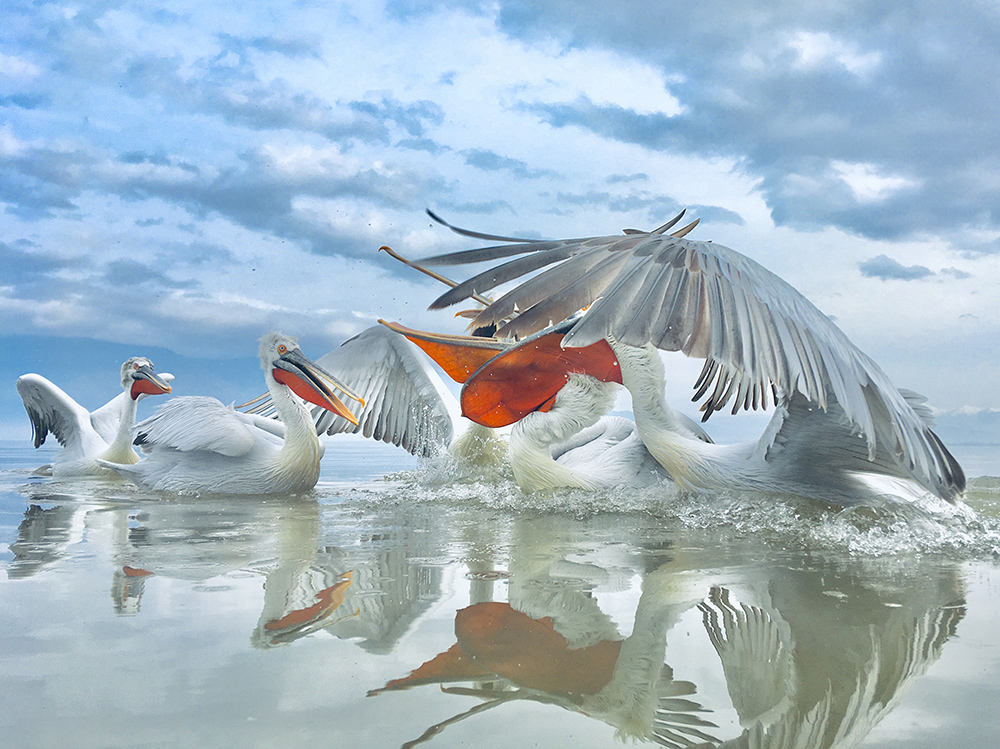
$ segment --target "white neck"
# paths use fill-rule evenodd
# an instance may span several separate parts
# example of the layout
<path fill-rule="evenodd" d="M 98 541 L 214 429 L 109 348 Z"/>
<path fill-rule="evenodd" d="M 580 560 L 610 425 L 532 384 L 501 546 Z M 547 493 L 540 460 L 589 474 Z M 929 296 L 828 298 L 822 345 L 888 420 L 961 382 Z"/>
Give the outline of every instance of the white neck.
<path fill-rule="evenodd" d="M 683 489 L 708 488 L 732 485 L 732 481 L 721 482 L 719 478 L 719 461 L 730 449 L 698 440 L 683 423 L 681 416 L 668 405 L 664 397 L 665 380 L 663 363 L 656 348 L 650 345 L 640 348 L 609 341 L 620 363 L 623 383 L 632 395 L 633 413 L 638 433 L 649 452 L 666 469 L 677 484 Z"/>
<path fill-rule="evenodd" d="M 301 472 L 304 481 L 309 477 L 318 477 L 320 460 L 325 452 L 325 447 L 317 436 L 315 424 L 307 407 L 286 387 L 275 380 L 270 370 L 265 370 L 265 378 L 272 400 L 280 418 L 286 428 L 284 443 L 280 451 L 277 469 L 290 475 Z M 314 478 L 310 487 L 316 483 Z"/>
<path fill-rule="evenodd" d="M 551 455 L 551 447 L 568 439 L 580 431 L 592 425 L 612 407 L 615 395 L 615 386 L 585 375 L 573 374 L 559 393 L 551 410 L 547 412 L 536 412 L 529 414 L 514 425 L 509 440 L 508 455 L 515 478 L 520 488 L 526 492 L 563 487 L 594 489 L 596 485 L 590 479 L 556 462 Z"/>
<path fill-rule="evenodd" d="M 125 391 L 117 396 L 115 400 L 120 401 L 120 411 L 121 416 L 114 438 L 108 447 L 99 457 L 110 462 L 128 465 L 133 464 L 139 461 L 139 457 L 132 446 L 133 437 L 131 430 L 134 424 L 137 410 L 137 401 L 132 398 L 130 392 L 130 386 Z"/>

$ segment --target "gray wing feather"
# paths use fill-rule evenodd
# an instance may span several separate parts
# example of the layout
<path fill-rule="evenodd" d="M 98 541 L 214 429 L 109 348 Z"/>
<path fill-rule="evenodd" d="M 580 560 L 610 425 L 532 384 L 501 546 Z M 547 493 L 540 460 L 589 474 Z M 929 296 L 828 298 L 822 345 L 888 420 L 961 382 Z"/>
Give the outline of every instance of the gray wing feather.
<path fill-rule="evenodd" d="M 944 496 L 957 497 L 964 489 L 964 478 L 957 463 L 928 427 L 924 413 L 913 410 L 914 398 L 901 394 L 873 360 L 856 348 L 832 321 L 790 285 L 749 258 L 724 246 L 664 234 L 636 234 L 542 242 L 523 242 L 492 250 L 476 260 L 522 253 L 540 253 L 558 263 L 518 286 L 485 310 L 473 322 L 474 327 L 502 320 L 496 311 L 520 312 L 499 329 L 497 335 L 523 338 L 576 311 L 589 308 L 564 338 L 565 346 L 586 346 L 604 338 L 639 347 L 651 343 L 662 349 L 711 360 L 713 369 L 706 388 L 705 419 L 735 396 L 734 410 L 765 403 L 767 392 L 800 393 L 824 410 L 834 400 L 865 438 L 870 461 L 881 447 L 913 473 L 945 488 Z M 576 277 L 560 267 L 583 261 L 590 264 L 586 273 Z M 460 258 L 459 253 L 434 259 Z"/>
<path fill-rule="evenodd" d="M 62 447 L 71 447 L 80 443 L 81 437 L 81 425 L 89 421 L 89 413 L 64 391 L 46 378 L 30 372 L 17 379 L 16 388 L 21 396 L 33 430 L 33 443 L 36 448 L 44 443 L 49 433 L 53 434 Z"/>
<path fill-rule="evenodd" d="M 252 416 L 240 413 L 213 398 L 201 396 L 185 396 L 169 400 L 151 416 L 133 427 L 134 444 L 142 446 L 144 453 L 155 447 L 167 447 L 184 452 L 202 450 L 233 457 L 247 454 L 255 444 L 254 434 L 249 427 L 255 422 Z"/>
<path fill-rule="evenodd" d="M 400 446 L 413 454 L 432 455 L 448 448 L 454 433 L 453 413 L 457 413 L 457 404 L 437 375 L 404 337 L 379 324 L 366 330 L 317 360 L 318 364 L 332 373 L 365 399 L 366 404 L 359 416 L 357 426 L 323 409 L 314 410 L 318 431 L 333 434 L 346 432 L 355 433 Z"/>

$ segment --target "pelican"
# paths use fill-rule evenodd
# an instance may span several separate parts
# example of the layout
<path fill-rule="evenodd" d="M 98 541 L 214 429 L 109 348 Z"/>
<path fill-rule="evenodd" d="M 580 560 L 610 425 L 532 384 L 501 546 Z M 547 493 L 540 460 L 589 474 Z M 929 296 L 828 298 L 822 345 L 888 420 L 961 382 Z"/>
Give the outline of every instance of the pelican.
<path fill-rule="evenodd" d="M 200 494 L 209 493 L 250 494 L 293 493 L 307 491 L 317 484 L 324 449 L 303 399 L 356 423 L 356 417 L 330 389 L 335 388 L 350 398 L 361 401 L 347 386 L 303 355 L 295 338 L 272 332 L 261 339 L 259 353 L 269 393 L 281 422 L 237 411 L 210 397 L 192 396 L 171 399 L 152 416 L 133 427 L 134 443 L 140 445 L 146 457 L 133 465 L 99 462 L 143 487 L 154 490 Z"/>
<path fill-rule="evenodd" d="M 428 457 L 444 454 L 485 464 L 495 463 L 500 443 L 495 430 L 462 417 L 457 401 L 438 375 L 402 336 L 381 324 L 368 328 L 317 360 L 319 367 L 336 373 L 342 382 L 361 396 L 365 405 L 355 419 L 351 420 L 317 407 L 312 409 L 316 432 L 321 434 L 355 433 L 404 448 L 411 454 Z M 454 364 L 464 371 L 490 359 L 505 346 L 477 337 L 473 342 L 481 345 L 468 347 L 464 364 Z M 280 418 L 268 393 L 237 407 L 252 414 Z"/>
<path fill-rule="evenodd" d="M 463 414 L 477 423 L 496 428 L 512 425 L 508 445 L 508 459 L 518 487 L 526 493 L 566 487 L 590 490 L 626 486 L 639 487 L 670 479 L 669 474 L 653 458 L 635 430 L 635 423 L 623 417 L 604 415 L 612 408 L 621 380 L 617 359 L 604 340 L 582 349 L 562 349 L 560 343 L 572 320 L 550 328 L 519 342 L 432 333 L 382 321 L 384 325 L 406 337 L 422 348 L 456 381 L 463 383 L 460 400 Z M 681 414 L 677 426 L 694 439 L 712 441 L 702 426 Z M 492 358 L 484 359 L 490 351 L 496 352 Z"/>
<path fill-rule="evenodd" d="M 18 378 L 16 385 L 32 425 L 34 448 L 40 447 L 51 432 L 63 448 L 56 456 L 51 466 L 44 466 L 39 471 L 59 478 L 115 475 L 97 463 L 98 459 L 124 464 L 133 464 L 140 459 L 132 447 L 130 430 L 135 422 L 137 402 L 147 396 L 170 393 L 173 375 L 166 373 L 157 376 L 151 361 L 143 357 L 131 357 L 123 364 L 121 370 L 121 385 L 124 391 L 98 409 L 90 413 L 60 388 L 41 375 L 29 373 Z"/>
<path fill-rule="evenodd" d="M 850 342 L 842 331 L 793 287 L 746 256 L 718 244 L 684 239 L 698 222 L 667 235 L 683 214 L 653 231 L 625 230 L 624 235 L 543 241 L 484 234 L 454 227 L 429 212 L 432 217 L 459 234 L 504 243 L 420 260 L 426 265 L 459 265 L 519 256 L 471 277 L 439 297 L 430 307 L 438 310 L 531 272 L 542 270 L 486 306 L 471 321 L 474 326 L 497 325 L 496 337 L 526 337 L 559 320 L 573 320 L 560 345 L 567 350 L 607 341 L 620 364 L 622 384 L 631 392 L 637 431 L 650 452 L 684 490 L 736 489 L 802 495 L 850 505 L 874 494 L 903 499 L 928 494 L 956 504 L 966 488 L 962 469 L 934 432 L 924 397 L 896 388 L 875 362 Z M 706 396 L 703 421 L 733 398 L 733 411 L 775 405 L 775 413 L 759 439 L 736 445 L 717 445 L 691 436 L 664 398 L 664 368 L 657 348 L 706 360 L 693 399 Z"/>

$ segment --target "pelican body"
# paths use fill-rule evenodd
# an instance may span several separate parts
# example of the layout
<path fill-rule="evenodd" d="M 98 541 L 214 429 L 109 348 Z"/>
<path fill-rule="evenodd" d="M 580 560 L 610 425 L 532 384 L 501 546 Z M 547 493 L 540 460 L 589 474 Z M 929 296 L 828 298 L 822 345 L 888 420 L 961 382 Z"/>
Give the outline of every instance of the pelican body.
<path fill-rule="evenodd" d="M 16 385 L 32 425 L 34 448 L 44 444 L 49 433 L 53 434 L 63 449 L 56 456 L 51 466 L 51 474 L 58 478 L 90 476 L 114 476 L 112 472 L 100 465 L 99 460 L 125 464 L 135 464 L 139 458 L 132 446 L 131 429 L 135 422 L 138 401 L 148 396 L 170 393 L 173 376 L 167 373 L 157 375 L 152 363 L 144 357 L 131 357 L 123 364 L 121 370 L 121 385 L 124 391 L 96 411 L 89 412 L 60 388 L 41 375 L 29 373 L 18 378 Z M 39 471 L 47 472 L 48 466 Z"/>
<path fill-rule="evenodd" d="M 604 415 L 612 408 L 621 380 L 619 364 L 610 347 L 603 341 L 583 349 L 562 349 L 560 342 L 573 321 L 568 321 L 518 342 L 417 331 L 395 323 L 383 323 L 424 349 L 452 378 L 463 384 L 460 399 L 462 414 L 476 424 L 493 428 L 511 427 L 507 456 L 518 486 L 525 492 L 566 488 L 593 489 L 626 486 L 639 487 L 670 479 L 669 475 L 652 457 L 635 430 L 635 424 L 622 417 Z M 703 428 L 682 414 L 678 420 L 679 429 L 694 439 L 712 441 Z"/>
<path fill-rule="evenodd" d="M 324 446 L 317 436 L 311 413 L 303 403 L 303 399 L 355 422 L 356 418 L 330 388 L 359 400 L 343 383 L 304 356 L 295 339 L 274 332 L 261 339 L 260 357 L 268 390 L 281 422 L 237 411 L 214 398 L 193 396 L 171 399 L 152 416 L 133 427 L 134 443 L 142 448 L 145 458 L 132 466 L 101 462 L 142 487 L 154 490 L 198 494 L 212 493 L 245 494 L 299 493 L 311 489 L 318 481 Z"/>
<path fill-rule="evenodd" d="M 632 394 L 636 428 L 649 451 L 682 488 L 715 490 L 735 488 L 801 494 L 848 505 L 874 493 L 902 498 L 928 493 L 953 504 L 961 500 L 966 480 L 959 464 L 932 430 L 931 414 L 920 395 L 897 389 L 875 362 L 852 344 L 833 322 L 786 282 L 742 254 L 721 245 L 684 239 L 698 222 L 667 235 L 683 214 L 653 231 L 625 230 L 625 235 L 548 241 L 502 237 L 459 229 L 431 216 L 460 234 L 505 243 L 423 259 L 421 264 L 456 265 L 520 256 L 479 273 L 439 297 L 430 308 L 441 308 L 544 268 L 478 312 L 471 326 L 496 326 L 497 337 L 524 338 L 549 327 L 553 320 L 568 320 L 561 348 L 580 349 L 604 342 L 611 347 L 621 367 L 621 381 Z M 706 360 L 696 386 L 695 401 L 705 396 L 703 421 L 732 400 L 734 410 L 775 406 L 775 415 L 758 441 L 722 447 L 692 437 L 663 397 L 663 371 L 657 348 Z"/>

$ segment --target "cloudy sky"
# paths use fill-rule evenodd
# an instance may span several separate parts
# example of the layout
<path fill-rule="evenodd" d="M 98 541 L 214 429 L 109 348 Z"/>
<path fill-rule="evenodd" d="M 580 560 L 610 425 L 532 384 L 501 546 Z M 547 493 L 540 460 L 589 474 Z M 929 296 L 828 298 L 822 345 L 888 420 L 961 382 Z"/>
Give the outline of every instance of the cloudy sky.
<path fill-rule="evenodd" d="M 4 334 L 28 335 L 38 346 L 67 337 L 164 348 L 189 357 L 253 357 L 258 337 L 274 327 L 301 336 L 317 355 L 384 316 L 424 328 L 459 331 L 451 314 L 425 311 L 439 289 L 376 250 L 383 243 L 410 257 L 475 245 L 430 223 L 422 211 L 429 206 L 456 224 L 496 233 L 556 237 L 614 233 L 625 227 L 653 228 L 682 207 L 703 220 L 695 235 L 745 252 L 799 288 L 884 367 L 897 384 L 926 393 L 938 409 L 1000 408 L 1000 95 L 1000 11 L 994 3 L 771 2 L 758 9 L 737 1 L 688 4 L 635 2 L 349 0 L 345 2 L 15 2 L 0 7 L 0 318 Z M 9 362 L 20 355 L 8 337 L 3 355 Z"/>

